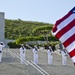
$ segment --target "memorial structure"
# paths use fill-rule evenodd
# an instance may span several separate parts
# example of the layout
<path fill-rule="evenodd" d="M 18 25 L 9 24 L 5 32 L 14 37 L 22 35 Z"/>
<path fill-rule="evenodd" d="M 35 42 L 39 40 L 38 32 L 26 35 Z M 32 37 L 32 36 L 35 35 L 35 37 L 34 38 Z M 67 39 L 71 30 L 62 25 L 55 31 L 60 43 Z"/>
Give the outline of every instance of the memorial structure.
<path fill-rule="evenodd" d="M 5 32 L 5 24 L 4 13 L 2 12 L 0 12 L 0 42 L 5 42 L 4 38 Z"/>

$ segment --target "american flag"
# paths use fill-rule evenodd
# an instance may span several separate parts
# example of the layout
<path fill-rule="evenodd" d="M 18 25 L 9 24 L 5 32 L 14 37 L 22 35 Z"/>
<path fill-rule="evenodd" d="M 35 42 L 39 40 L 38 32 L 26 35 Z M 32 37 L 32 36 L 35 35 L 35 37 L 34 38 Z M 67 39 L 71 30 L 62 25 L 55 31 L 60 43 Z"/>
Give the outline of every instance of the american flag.
<path fill-rule="evenodd" d="M 70 10 L 67 14 L 60 19 L 56 21 L 55 25 L 53 26 L 52 33 L 58 40 L 59 38 L 59 41 L 63 44 L 71 58 L 75 66 L 75 6 L 74 8 Z"/>

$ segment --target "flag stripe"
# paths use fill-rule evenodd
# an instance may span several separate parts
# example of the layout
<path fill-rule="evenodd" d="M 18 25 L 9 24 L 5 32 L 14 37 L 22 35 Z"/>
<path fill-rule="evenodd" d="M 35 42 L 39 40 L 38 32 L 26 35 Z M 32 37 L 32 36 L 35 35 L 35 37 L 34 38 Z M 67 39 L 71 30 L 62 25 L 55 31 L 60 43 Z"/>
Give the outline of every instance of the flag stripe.
<path fill-rule="evenodd" d="M 66 19 L 60 23 L 57 27 L 57 31 L 55 33 L 55 37 L 57 33 L 61 30 L 63 29 L 61 28 L 63 28 L 67 25 L 72 21 L 75 19 L 75 16 L 74 18 L 75 14 L 70 15 L 67 19 Z M 55 25 L 57 25 L 57 21 L 56 24 Z M 60 22 L 60 21 L 59 20 L 59 22 Z M 55 26 L 55 27 L 56 27 L 57 26 Z"/>
<path fill-rule="evenodd" d="M 74 63 L 75 63 L 75 56 L 71 58 Z"/>
<path fill-rule="evenodd" d="M 72 36 L 63 43 L 64 46 L 66 47 L 70 44 L 75 40 L 75 34 Z"/>
<path fill-rule="evenodd" d="M 58 39 L 64 34 L 72 28 L 75 24 L 75 20 L 74 20 L 71 22 L 61 30 L 55 35 Z"/>
<path fill-rule="evenodd" d="M 75 27 L 72 28 L 67 32 L 63 35 L 62 36 L 59 40 L 63 43 L 70 37 L 75 34 Z"/>
<path fill-rule="evenodd" d="M 60 24 L 56 27 L 59 29 L 60 27 L 60 30 L 70 23 L 72 21 L 75 19 L 75 14 L 73 14 L 71 15 L 65 19 L 61 22 L 59 20 Z"/>
<path fill-rule="evenodd" d="M 56 22 L 56 26 L 58 26 L 63 20 L 68 19 L 66 18 L 73 14 L 74 13 L 70 12 L 69 13 L 60 19 Z"/>
<path fill-rule="evenodd" d="M 75 49 L 73 50 L 69 53 L 69 54 L 71 58 L 74 56 L 75 56 Z"/>
<path fill-rule="evenodd" d="M 69 12 L 69 13 L 59 20 L 57 21 L 55 25 L 54 25 L 52 30 L 53 30 L 54 33 L 57 29 L 57 27 L 61 22 L 72 14 L 72 12 Z"/>
<path fill-rule="evenodd" d="M 75 48 L 75 42 L 74 40 L 71 44 L 66 47 L 65 47 L 69 53 L 70 52 Z"/>

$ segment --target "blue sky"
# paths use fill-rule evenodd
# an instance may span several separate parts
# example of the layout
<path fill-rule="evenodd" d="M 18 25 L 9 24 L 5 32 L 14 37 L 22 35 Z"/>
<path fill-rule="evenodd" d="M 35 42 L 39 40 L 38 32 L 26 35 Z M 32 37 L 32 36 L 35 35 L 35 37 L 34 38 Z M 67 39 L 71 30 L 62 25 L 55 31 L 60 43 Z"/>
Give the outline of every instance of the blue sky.
<path fill-rule="evenodd" d="M 72 9 L 75 5 L 75 0 L 1 0 L 0 3 L 0 12 L 4 12 L 5 14 L 5 19 L 18 19 L 18 18 L 25 21 L 36 21 L 41 22 L 50 23 L 54 24 L 56 21 L 57 20 L 64 16 L 64 15 L 68 13 L 68 11 Z"/>

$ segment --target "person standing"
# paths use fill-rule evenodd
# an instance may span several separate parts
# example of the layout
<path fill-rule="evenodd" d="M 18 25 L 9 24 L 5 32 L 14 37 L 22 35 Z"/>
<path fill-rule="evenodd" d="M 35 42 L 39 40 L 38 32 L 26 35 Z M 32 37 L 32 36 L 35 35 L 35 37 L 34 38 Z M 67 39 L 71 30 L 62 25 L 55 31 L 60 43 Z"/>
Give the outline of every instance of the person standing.
<path fill-rule="evenodd" d="M 66 65 L 67 61 L 67 53 L 66 49 L 62 49 L 64 50 L 61 50 L 62 60 L 62 65 Z"/>
<path fill-rule="evenodd" d="M 47 51 L 48 57 L 48 64 L 51 65 L 52 65 L 52 61 L 53 57 L 52 54 L 52 50 L 51 46 L 50 46 Z"/>
<path fill-rule="evenodd" d="M 38 48 L 35 46 L 34 45 L 33 51 L 34 63 L 38 64 Z"/>
<path fill-rule="evenodd" d="M 2 53 L 3 47 L 5 47 L 4 43 L 2 42 L 0 42 L 0 64 L 2 61 L 2 54 L 3 52 Z"/>
<path fill-rule="evenodd" d="M 24 64 L 23 59 L 25 59 L 25 55 L 26 47 L 25 49 L 24 44 L 22 44 L 20 48 L 20 54 L 21 64 Z"/>

